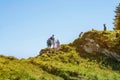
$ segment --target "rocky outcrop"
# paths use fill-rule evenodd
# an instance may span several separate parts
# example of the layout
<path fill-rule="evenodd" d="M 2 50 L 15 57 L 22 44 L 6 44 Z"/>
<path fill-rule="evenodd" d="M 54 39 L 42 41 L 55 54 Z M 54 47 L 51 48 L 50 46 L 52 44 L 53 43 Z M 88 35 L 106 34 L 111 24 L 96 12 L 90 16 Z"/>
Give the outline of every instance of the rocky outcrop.
<path fill-rule="evenodd" d="M 88 39 L 90 38 L 86 39 L 87 40 L 85 44 L 83 45 L 81 45 L 85 52 L 92 54 L 93 53 L 99 53 L 104 54 L 109 57 L 116 59 L 118 61 L 120 61 L 120 55 L 119 55 L 115 52 L 111 51 L 108 49 L 106 49 L 99 45 L 98 43 L 94 42 L 94 40 L 92 39 Z"/>
<path fill-rule="evenodd" d="M 82 37 L 77 39 L 73 42 L 73 44 L 76 48 L 79 53 L 81 53 L 80 49 L 81 51 L 81 49 L 87 53 L 90 54 L 94 55 L 94 53 L 98 54 L 102 54 L 103 56 L 103 54 L 109 57 L 118 60 L 116 61 L 120 61 L 120 52 L 119 54 L 120 50 L 120 33 L 119 33 L 120 31 L 91 31 L 84 33 Z M 117 38 L 116 36 L 117 33 Z"/>

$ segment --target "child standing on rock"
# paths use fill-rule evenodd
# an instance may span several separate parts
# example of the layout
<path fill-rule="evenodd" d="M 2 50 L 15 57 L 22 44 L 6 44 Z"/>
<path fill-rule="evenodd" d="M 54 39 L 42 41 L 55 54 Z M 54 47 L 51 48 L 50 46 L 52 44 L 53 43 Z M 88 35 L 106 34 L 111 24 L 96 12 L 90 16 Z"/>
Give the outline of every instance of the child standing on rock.
<path fill-rule="evenodd" d="M 58 39 L 56 42 L 56 50 L 59 50 L 60 48 L 60 41 Z"/>

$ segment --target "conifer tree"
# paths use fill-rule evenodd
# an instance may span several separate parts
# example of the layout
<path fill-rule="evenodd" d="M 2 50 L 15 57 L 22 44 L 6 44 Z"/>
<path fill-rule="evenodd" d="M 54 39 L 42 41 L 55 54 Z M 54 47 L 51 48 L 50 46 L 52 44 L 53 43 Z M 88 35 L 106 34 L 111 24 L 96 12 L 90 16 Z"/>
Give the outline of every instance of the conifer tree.
<path fill-rule="evenodd" d="M 119 4 L 116 8 L 115 14 L 116 13 L 114 21 L 114 27 L 115 25 L 114 30 L 120 30 L 120 2 Z"/>

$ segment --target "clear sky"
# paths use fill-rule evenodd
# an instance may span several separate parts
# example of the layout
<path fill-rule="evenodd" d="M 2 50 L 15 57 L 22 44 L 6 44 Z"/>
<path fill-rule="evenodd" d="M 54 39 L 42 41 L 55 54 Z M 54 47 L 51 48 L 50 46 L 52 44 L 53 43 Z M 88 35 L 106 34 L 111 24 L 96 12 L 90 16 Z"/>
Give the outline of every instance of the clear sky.
<path fill-rule="evenodd" d="M 113 21 L 115 14 L 114 12 L 120 1 L 118 0 L 0 0 L 0 54 L 8 56 L 14 56 L 18 58 L 26 58 L 36 56 L 38 55 L 41 49 L 46 47 L 46 40 L 53 34 L 54 34 L 56 39 L 59 39 L 62 44 L 71 42 L 78 37 L 78 36 L 81 31 L 85 32 L 92 29 L 93 28 L 98 30 L 102 30 L 103 28 L 103 24 L 105 23 L 108 29 L 112 31 L 113 25 Z"/>

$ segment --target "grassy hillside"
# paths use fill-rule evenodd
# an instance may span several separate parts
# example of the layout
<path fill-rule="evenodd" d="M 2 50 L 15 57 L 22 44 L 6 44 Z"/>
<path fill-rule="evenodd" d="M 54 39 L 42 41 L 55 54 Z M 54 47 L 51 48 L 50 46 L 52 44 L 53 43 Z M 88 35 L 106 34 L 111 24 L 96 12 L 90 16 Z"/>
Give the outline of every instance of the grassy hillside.
<path fill-rule="evenodd" d="M 101 61 L 99 60 L 100 61 L 95 60 L 91 60 L 86 58 L 86 59 L 79 56 L 79 55 L 74 48 L 71 47 L 67 45 L 62 45 L 61 48 L 62 49 L 58 52 L 54 51 L 56 50 L 51 50 L 50 53 L 48 49 L 44 49 L 41 54 L 42 55 L 40 55 L 35 58 L 33 58 L 29 59 L 30 62 L 37 65 L 43 69 L 44 71 L 48 71 L 47 72 L 57 76 L 61 77 L 65 80 L 119 80 L 120 78 L 120 63 L 107 58 L 108 57 L 104 57 Z M 111 61 L 113 62 L 110 62 Z"/>
<path fill-rule="evenodd" d="M 0 80 L 42 80 L 39 78 L 43 78 L 43 80 L 44 80 L 44 77 L 47 76 L 46 80 L 47 78 L 48 80 L 51 79 L 51 80 L 53 79 L 55 80 L 60 78 L 55 76 L 51 74 L 50 74 L 45 71 L 41 70 L 43 69 L 35 65 L 31 64 L 26 60 L 22 59 L 23 60 L 19 60 L 13 57 L 6 57 L 1 55 L 0 58 Z"/>
<path fill-rule="evenodd" d="M 35 57 L 31 57 L 27 59 L 19 59 L 9 56 L 8 57 L 6 56 L 1 55 L 0 58 L 0 80 L 120 80 L 120 62 L 119 62 L 108 57 L 103 55 L 98 55 L 96 52 L 96 55 L 89 55 L 82 50 L 79 45 L 79 44 L 84 43 L 84 38 L 86 37 L 90 37 L 90 39 L 92 34 L 94 39 L 95 37 L 96 39 L 96 35 L 102 33 L 98 31 L 96 32 L 98 34 L 94 35 L 93 34 L 91 31 L 86 33 L 80 38 L 76 39 L 73 43 L 61 45 L 61 47 L 59 51 L 57 51 L 54 49 L 48 49 L 46 48 L 41 50 L 39 55 L 38 55 Z M 109 40 L 110 39 L 111 42 L 114 41 L 111 37 L 107 38 L 105 38 L 105 40 Z M 113 48 L 116 52 L 119 51 L 119 46 L 115 46 L 117 47 L 116 50 Z M 112 36 L 110 32 L 108 32 L 107 36 L 110 35 L 108 36 Z M 116 45 L 118 44 L 116 43 L 111 43 Z M 119 40 L 118 38 L 114 40 Z M 113 49 L 110 46 L 111 50 Z M 109 44 L 109 41 L 105 41 L 108 42 Z M 106 35 L 105 33 L 104 37 Z M 113 32 L 112 34 L 114 34 Z M 103 38 L 102 36 L 101 38 Z M 115 47 L 114 45 L 113 47 Z M 102 43 L 101 44 L 102 46 Z"/>

